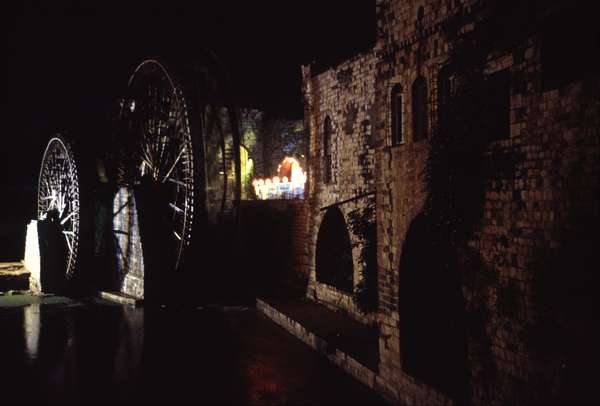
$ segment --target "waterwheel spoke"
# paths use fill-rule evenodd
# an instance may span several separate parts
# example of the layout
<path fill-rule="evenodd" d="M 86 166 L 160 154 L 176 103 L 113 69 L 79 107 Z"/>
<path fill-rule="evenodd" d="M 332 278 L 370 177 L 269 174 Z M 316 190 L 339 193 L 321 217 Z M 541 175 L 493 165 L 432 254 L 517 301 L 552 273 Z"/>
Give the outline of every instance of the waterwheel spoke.
<path fill-rule="evenodd" d="M 72 255 L 73 251 L 73 246 L 70 240 L 69 235 L 68 237 L 65 233 L 65 239 L 67 243 L 69 250 L 69 251 Z"/>
<path fill-rule="evenodd" d="M 61 225 L 65 225 L 63 224 L 68 221 L 71 217 L 75 215 L 77 213 L 74 211 L 72 212 L 65 217 L 60 223 Z"/>
<path fill-rule="evenodd" d="M 179 213 L 183 213 L 185 211 L 183 210 L 175 205 L 176 204 L 170 203 L 169 202 L 169 206 L 177 212 Z"/>
<path fill-rule="evenodd" d="M 183 182 L 179 180 L 171 178 L 167 178 L 167 181 L 178 185 L 184 187 L 188 186 Z"/>
<path fill-rule="evenodd" d="M 162 183 L 164 183 L 178 163 L 186 149 L 185 146 L 181 149 L 181 150 L 177 156 L 174 163 L 172 164 L 167 173 L 164 177 Z"/>

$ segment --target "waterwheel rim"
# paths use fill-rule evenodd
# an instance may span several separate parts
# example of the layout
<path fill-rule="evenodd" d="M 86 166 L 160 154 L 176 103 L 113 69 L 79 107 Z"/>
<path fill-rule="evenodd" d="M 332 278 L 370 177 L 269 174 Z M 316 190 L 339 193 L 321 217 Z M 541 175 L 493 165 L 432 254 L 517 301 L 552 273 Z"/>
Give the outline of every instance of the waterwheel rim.
<path fill-rule="evenodd" d="M 47 220 L 49 216 L 54 216 L 60 227 L 60 231 L 64 239 L 66 258 L 64 268 L 66 279 L 72 278 L 76 265 L 79 241 L 80 219 L 80 191 L 76 163 L 69 143 L 58 137 L 53 137 L 47 145 L 43 157 L 38 182 L 38 220 L 42 221 Z"/>
<path fill-rule="evenodd" d="M 169 215 L 160 220 L 166 222 L 170 232 L 169 238 L 174 247 L 174 269 L 178 269 L 185 250 L 191 241 L 194 200 L 194 153 L 187 108 L 181 89 L 162 64 L 155 60 L 146 60 L 136 68 L 129 81 L 129 93 L 123 108 L 123 114 L 129 122 L 129 135 L 132 139 L 129 148 L 133 161 L 131 179 L 135 185 L 144 179 L 150 180 L 154 186 L 166 191 Z"/>

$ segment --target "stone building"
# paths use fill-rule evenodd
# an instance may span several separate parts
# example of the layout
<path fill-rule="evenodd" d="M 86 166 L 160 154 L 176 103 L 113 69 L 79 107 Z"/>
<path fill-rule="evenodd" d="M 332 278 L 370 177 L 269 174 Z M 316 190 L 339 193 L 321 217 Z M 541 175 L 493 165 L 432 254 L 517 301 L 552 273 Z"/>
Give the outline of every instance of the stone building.
<path fill-rule="evenodd" d="M 307 195 L 311 214 L 308 226 L 308 257 L 315 259 L 308 261 L 309 283 L 308 294 L 315 300 L 328 306 L 341 308 L 362 321 L 373 321 L 373 314 L 365 314 L 358 309 L 351 295 L 360 279 L 359 253 L 364 243 L 347 228 L 348 217 L 353 211 L 362 209 L 374 200 L 376 187 L 375 172 L 375 152 L 371 120 L 375 103 L 375 86 L 373 73 L 376 66 L 375 54 L 369 51 L 317 76 L 310 77 L 310 68 L 304 69 L 304 81 L 306 100 L 305 126 L 310 129 L 309 148 L 311 152 Z M 344 263 L 338 265 L 327 259 L 328 255 L 333 258 L 345 258 Z"/>
<path fill-rule="evenodd" d="M 598 265 L 596 228 L 599 223 L 599 124 L 598 35 L 590 3 L 474 0 L 377 0 L 377 36 L 374 48 L 320 74 L 312 74 L 310 65 L 302 67 L 305 104 L 305 127 L 309 130 L 308 221 L 304 262 L 309 276 L 307 297 L 366 323 L 375 323 L 379 329 L 379 368 L 373 386 L 388 398 L 404 404 L 474 403 L 479 404 L 520 404 L 596 400 L 591 372 L 599 354 L 593 343 L 598 337 L 593 301 Z M 357 306 L 356 289 L 368 274 L 364 240 L 352 226 L 352 213 L 362 213 L 363 220 L 376 222 L 376 311 L 367 312 Z"/>

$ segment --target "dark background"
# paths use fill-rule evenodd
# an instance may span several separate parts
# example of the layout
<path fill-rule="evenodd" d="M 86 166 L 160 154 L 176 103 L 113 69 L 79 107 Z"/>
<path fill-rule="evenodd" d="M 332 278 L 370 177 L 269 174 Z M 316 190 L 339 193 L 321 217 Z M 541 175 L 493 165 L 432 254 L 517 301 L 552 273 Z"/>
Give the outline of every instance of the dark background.
<path fill-rule="evenodd" d="M 35 216 L 37 178 L 43 150 L 48 139 L 55 132 L 68 132 L 90 145 L 95 145 L 110 121 L 111 107 L 123 92 L 130 74 L 137 64 L 147 57 L 160 57 L 174 61 L 193 60 L 205 47 L 216 53 L 230 72 L 238 105 L 258 108 L 292 118 L 302 118 L 301 81 L 300 65 L 315 61 L 319 68 L 330 66 L 372 46 L 375 38 L 375 0 L 347 1 L 250 1 L 228 2 L 188 1 L 56 2 L 25 1 L 2 7 L 2 50 L 4 70 L 0 95 L 2 132 L 0 153 L 0 261 L 22 258 L 25 223 Z"/>

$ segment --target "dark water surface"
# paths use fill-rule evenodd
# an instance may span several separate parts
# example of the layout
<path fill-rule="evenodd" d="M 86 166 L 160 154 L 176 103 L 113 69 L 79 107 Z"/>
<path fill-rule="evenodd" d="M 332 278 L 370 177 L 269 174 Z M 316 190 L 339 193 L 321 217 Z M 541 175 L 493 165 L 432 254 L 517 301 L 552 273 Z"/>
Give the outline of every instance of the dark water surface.
<path fill-rule="evenodd" d="M 23 403 L 140 403 L 315 404 L 363 404 L 382 403 L 377 396 L 255 310 L 241 307 L 159 307 L 131 308 L 94 299 L 80 302 L 57 298 L 5 298 L 0 298 L 0 404 Z"/>

